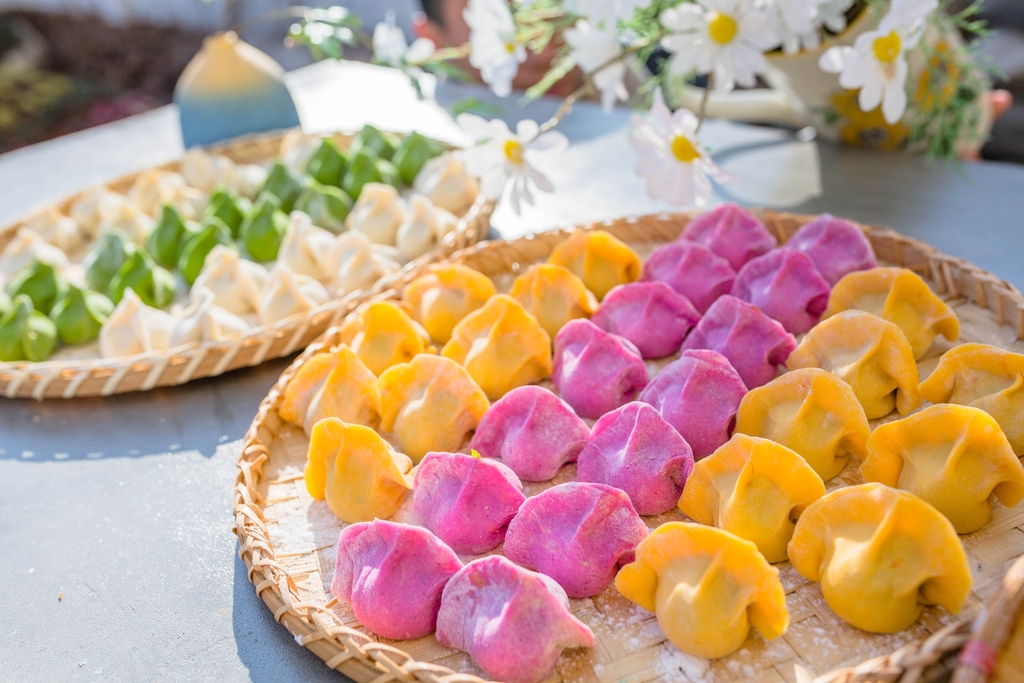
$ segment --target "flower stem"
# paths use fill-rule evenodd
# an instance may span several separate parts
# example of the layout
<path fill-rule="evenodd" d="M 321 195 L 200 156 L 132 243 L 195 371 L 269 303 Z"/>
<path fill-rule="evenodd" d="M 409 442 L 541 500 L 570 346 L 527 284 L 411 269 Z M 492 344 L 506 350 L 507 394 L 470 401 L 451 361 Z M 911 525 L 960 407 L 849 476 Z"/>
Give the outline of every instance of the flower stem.
<path fill-rule="evenodd" d="M 702 98 L 698 114 L 698 122 L 695 133 L 699 133 L 706 116 L 706 109 L 710 93 L 713 86 L 714 73 L 709 73 L 708 78 Z"/>

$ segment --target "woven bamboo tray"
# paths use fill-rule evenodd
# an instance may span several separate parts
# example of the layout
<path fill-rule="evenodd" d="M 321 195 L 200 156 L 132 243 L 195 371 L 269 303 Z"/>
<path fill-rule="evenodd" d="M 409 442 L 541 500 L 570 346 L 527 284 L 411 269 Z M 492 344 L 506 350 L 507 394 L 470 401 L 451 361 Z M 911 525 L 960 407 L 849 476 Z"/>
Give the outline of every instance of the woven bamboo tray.
<path fill-rule="evenodd" d="M 828 609 L 818 585 L 803 578 L 788 563 L 778 564 L 792 621 L 787 634 L 769 643 L 753 631 L 744 646 L 730 657 L 711 661 L 686 655 L 667 642 L 653 615 L 626 601 L 611 587 L 592 599 L 571 600 L 571 611 L 594 630 L 596 647 L 565 651 L 552 679 L 575 683 L 641 683 L 652 680 L 685 681 L 808 681 L 821 674 L 821 682 L 893 681 L 908 671 L 912 681 L 939 661 L 955 661 L 955 651 L 967 640 L 971 622 L 985 599 L 997 591 L 1010 563 L 1024 553 L 1024 504 L 1011 511 L 997 504 L 991 521 L 980 530 L 962 537 L 975 579 L 966 608 L 958 617 L 931 606 L 911 628 L 894 635 L 869 634 L 847 625 Z M 338 534 L 344 524 L 334 517 L 324 502 L 311 500 L 302 479 L 308 441 L 302 430 L 281 420 L 277 408 L 289 379 L 307 358 L 338 343 L 336 327 L 296 359 L 264 400 L 244 440 L 236 477 L 234 528 L 251 582 L 274 616 L 305 646 L 334 668 L 360 683 L 393 681 L 478 682 L 481 674 L 466 654 L 442 646 L 431 636 L 411 641 L 387 641 L 363 629 L 347 606 L 330 597 Z M 961 342 L 985 342 L 1024 353 L 1024 297 L 1015 287 L 968 263 L 882 227 L 862 226 L 881 263 L 908 267 L 923 276 L 957 312 L 962 325 Z M 569 231 L 536 234 L 519 240 L 486 242 L 459 252 L 450 258 L 494 277 L 500 292 L 513 276 L 532 263 L 544 260 Z M 609 231 L 645 255 L 656 245 L 676 239 L 693 214 L 682 213 L 623 219 L 583 227 Z M 761 211 L 757 213 L 782 242 L 811 217 Z M 568 465 L 549 484 L 525 484 L 528 496 L 573 477 L 574 465 Z M 925 378 L 949 345 L 936 345 L 918 366 Z M 402 286 L 418 274 L 411 270 L 393 282 L 394 289 L 375 294 L 376 298 L 398 298 Z M 848 467 L 828 488 L 861 483 L 855 467 Z M 673 511 L 644 519 L 650 528 L 683 515 Z M 873 658 L 879 658 L 854 671 L 846 669 Z"/>
<path fill-rule="evenodd" d="M 386 290 L 390 281 L 403 278 L 405 273 L 415 271 L 424 264 L 476 243 L 486 236 L 496 203 L 481 196 L 460 219 L 457 227 L 434 252 L 406 264 L 401 271 L 381 280 L 373 289 L 351 292 L 307 312 L 284 319 L 274 324 L 254 327 L 239 339 L 213 342 L 198 342 L 168 350 L 107 359 L 52 360 L 39 363 L 22 362 L 0 363 L 0 395 L 10 398 L 66 398 L 110 395 L 180 384 L 196 379 L 218 375 L 234 369 L 258 365 L 268 360 L 288 355 L 306 346 L 334 325 L 360 301 L 373 292 Z M 262 163 L 278 156 L 282 140 L 287 131 L 246 136 L 208 148 L 209 152 L 223 155 L 238 163 Z M 106 184 L 112 190 L 124 194 L 147 168 L 121 177 Z M 0 251 L 4 248 L 25 221 L 21 220 L 0 229 Z M 64 215 L 84 191 L 54 204 Z M 347 148 L 355 134 L 336 133 L 333 138 Z M 158 167 L 162 170 L 179 171 L 181 161 L 173 161 Z"/>

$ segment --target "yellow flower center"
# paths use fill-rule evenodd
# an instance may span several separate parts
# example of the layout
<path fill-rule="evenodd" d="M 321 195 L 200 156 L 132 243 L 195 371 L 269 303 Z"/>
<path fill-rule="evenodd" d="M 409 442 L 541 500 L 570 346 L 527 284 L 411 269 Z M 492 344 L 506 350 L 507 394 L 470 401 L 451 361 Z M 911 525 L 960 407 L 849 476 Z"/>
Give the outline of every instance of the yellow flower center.
<path fill-rule="evenodd" d="M 513 42 L 509 42 L 505 44 L 505 48 L 508 54 L 512 54 L 515 52 L 516 48 L 516 44 Z"/>
<path fill-rule="evenodd" d="M 692 142 L 685 135 L 678 135 L 673 140 L 671 146 L 672 152 L 676 159 L 683 163 L 690 163 L 700 156 Z"/>
<path fill-rule="evenodd" d="M 509 138 L 505 143 L 503 149 L 506 157 L 509 162 L 516 165 L 521 165 L 524 161 L 523 145 L 518 140 Z"/>
<path fill-rule="evenodd" d="M 721 13 L 715 12 L 711 14 L 708 28 L 710 37 L 716 42 L 723 45 L 730 43 L 734 38 L 737 32 L 737 25 L 735 20 L 731 16 Z"/>
<path fill-rule="evenodd" d="M 877 60 L 883 63 L 888 64 L 894 62 L 900 54 L 902 43 L 900 36 L 896 31 L 892 31 L 886 36 L 882 36 L 875 39 L 872 46 L 874 54 Z"/>

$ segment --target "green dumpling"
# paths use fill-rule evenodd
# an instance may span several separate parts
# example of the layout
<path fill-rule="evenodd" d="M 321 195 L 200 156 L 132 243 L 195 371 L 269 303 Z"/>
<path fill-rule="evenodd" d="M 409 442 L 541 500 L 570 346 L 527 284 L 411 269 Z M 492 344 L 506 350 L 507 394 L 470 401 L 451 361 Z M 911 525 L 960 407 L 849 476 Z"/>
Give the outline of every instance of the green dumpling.
<path fill-rule="evenodd" d="M 268 262 L 276 259 L 288 225 L 288 215 L 281 210 L 280 202 L 274 195 L 265 193 L 260 195 L 252 211 L 243 223 L 240 230 L 243 243 L 247 252 L 255 261 Z"/>
<path fill-rule="evenodd" d="M 93 290 L 104 292 L 108 289 L 110 282 L 130 256 L 136 251 L 136 247 L 122 230 L 111 230 L 104 233 L 91 249 L 84 260 L 86 284 Z"/>
<path fill-rule="evenodd" d="M 298 177 L 281 161 L 276 161 L 270 169 L 260 194 L 270 194 L 276 197 L 281 205 L 281 209 L 287 213 L 291 211 L 304 186 L 302 180 Z"/>
<path fill-rule="evenodd" d="M 342 182 L 342 188 L 353 200 L 357 200 L 364 186 L 372 182 L 384 182 L 378 167 L 379 157 L 371 150 L 365 149 L 351 156 L 349 165 Z"/>
<path fill-rule="evenodd" d="M 312 181 L 300 197 L 295 206 L 296 210 L 305 212 L 312 218 L 314 225 L 321 227 L 337 234 L 345 231 L 345 220 L 353 205 L 352 199 L 339 188 Z"/>
<path fill-rule="evenodd" d="M 147 253 L 141 250 L 136 250 L 121 267 L 109 284 L 106 294 L 115 304 L 120 302 L 126 289 L 130 287 L 145 304 L 157 308 L 163 308 L 173 300 L 176 288 L 175 277 L 167 270 L 158 265 Z"/>
<path fill-rule="evenodd" d="M 375 155 L 383 159 L 390 160 L 395 154 L 397 147 L 397 143 L 394 136 L 384 133 L 372 125 L 365 125 L 354 138 L 350 147 L 350 154 L 356 154 L 364 150 L 372 150 Z"/>
<path fill-rule="evenodd" d="M 416 132 L 413 132 L 402 139 L 391 161 L 397 169 L 399 175 L 405 184 L 411 185 L 427 160 L 442 155 L 443 149 L 439 143 Z"/>
<path fill-rule="evenodd" d="M 50 316 L 62 341 L 69 345 L 88 343 L 97 339 L 102 326 L 113 311 L 114 305 L 109 298 L 98 292 L 87 290 L 71 285 L 51 311 Z"/>
<path fill-rule="evenodd" d="M 191 286 L 199 275 L 205 263 L 206 258 L 213 248 L 219 244 L 233 247 L 230 228 L 220 219 L 214 216 L 208 216 L 204 221 L 201 229 L 186 243 L 177 266 L 187 282 Z"/>
<path fill-rule="evenodd" d="M 246 216 L 252 210 L 252 203 L 247 199 L 240 196 L 231 188 L 225 187 L 216 190 L 212 195 L 206 212 L 206 216 L 215 216 L 224 222 L 230 230 L 232 238 L 238 238 L 241 226 Z"/>
<path fill-rule="evenodd" d="M 182 248 L 191 235 L 197 231 L 198 227 L 192 221 L 187 221 L 175 207 L 165 203 L 162 209 L 160 219 L 148 238 L 146 247 L 148 252 L 159 264 L 168 268 L 174 268 L 180 257 Z"/>
<path fill-rule="evenodd" d="M 45 315 L 49 313 L 53 306 L 66 290 L 68 285 L 65 279 L 55 267 L 48 263 L 36 260 L 29 268 L 24 270 L 9 283 L 7 291 L 12 298 L 25 294 L 32 302 L 34 309 Z"/>
<path fill-rule="evenodd" d="M 321 184 L 340 187 L 348 161 L 345 154 L 331 138 L 325 138 L 310 160 L 306 172 L 315 180 Z"/>
<path fill-rule="evenodd" d="M 395 165 L 389 161 L 382 159 L 378 159 L 375 165 L 381 179 L 380 182 L 393 186 L 397 189 L 401 189 L 401 177 Z"/>
<path fill-rule="evenodd" d="M 19 295 L 14 298 L 11 309 L 0 321 L 0 362 L 24 361 L 41 362 L 47 360 L 56 349 L 58 336 L 55 324 L 46 316 L 34 309 L 31 299 L 26 295 Z"/>

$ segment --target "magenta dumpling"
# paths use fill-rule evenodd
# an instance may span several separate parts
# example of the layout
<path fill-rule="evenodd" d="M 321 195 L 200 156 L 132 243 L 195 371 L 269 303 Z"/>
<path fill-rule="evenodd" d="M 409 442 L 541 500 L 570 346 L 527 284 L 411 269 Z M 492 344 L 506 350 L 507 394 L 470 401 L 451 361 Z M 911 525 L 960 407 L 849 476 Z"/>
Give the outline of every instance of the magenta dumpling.
<path fill-rule="evenodd" d="M 754 305 L 793 334 L 804 334 L 816 324 L 827 306 L 830 289 L 829 283 L 820 275 L 810 258 L 801 252 L 787 248 L 780 248 L 767 253 L 748 262 L 739 272 L 731 290 L 731 295 Z"/>
<path fill-rule="evenodd" d="M 724 356 L 712 350 L 686 350 L 679 359 L 667 365 L 641 394 L 639 400 L 653 406 L 669 424 L 673 426 L 690 446 L 695 461 L 708 456 L 729 439 L 739 405 L 747 390 L 740 376 Z"/>
<path fill-rule="evenodd" d="M 469 563 L 454 576 L 445 588 L 437 621 L 436 638 L 441 644 L 467 652 L 490 679 L 512 683 L 538 683 L 552 674 L 563 649 L 594 646 L 594 637 L 589 628 L 570 613 L 568 599 L 563 589 L 548 577 L 522 568 L 502 556 L 488 556 Z"/>
<path fill-rule="evenodd" d="M 498 458 L 524 481 L 546 481 L 552 479 L 564 464 L 574 462 L 589 438 L 590 431 L 586 423 L 576 415 L 568 404 L 543 387 L 529 385 L 514 389 L 492 405 L 479 423 L 469 446 L 488 458 Z"/>
<path fill-rule="evenodd" d="M 600 418 L 592 430 L 590 440 L 579 456 L 577 466 L 577 481 L 605 484 L 626 492 L 638 515 L 657 515 L 676 507 L 694 463 L 691 448 L 678 432 L 648 403 L 632 402 Z"/>
<path fill-rule="evenodd" d="M 688 299 L 663 282 L 636 282 L 615 287 L 606 296 L 597 312 L 591 316 L 591 321 L 604 330 L 622 337 L 633 343 L 645 358 L 659 358 L 676 353 L 686 335 L 701 317 Z"/>
<path fill-rule="evenodd" d="M 598 594 L 612 582 L 619 567 L 633 561 L 636 545 L 647 536 L 647 528 L 633 507 L 628 496 L 620 489 L 598 483 L 572 482 L 553 487 L 527 500 L 509 526 L 504 547 L 505 554 L 509 559 L 553 578 L 570 597 L 581 598 Z"/>
<path fill-rule="evenodd" d="M 636 398 L 648 381 L 648 374 L 640 352 L 631 342 L 619 336 L 606 332 L 587 319 L 575 319 L 566 324 L 556 336 L 554 344 L 554 369 L 552 379 L 561 396 L 581 417 L 596 418 Z"/>
<path fill-rule="evenodd" d="M 730 292 L 736 274 L 729 262 L 698 242 L 680 240 L 660 247 L 651 253 L 644 265 L 642 281 L 662 281 L 687 298 L 701 315 L 717 298 Z"/>
<path fill-rule="evenodd" d="M 350 605 L 356 618 L 369 630 L 383 637 L 400 640 L 422 637 L 434 631 L 445 585 L 462 567 L 462 563 L 452 550 L 426 529 L 382 520 L 351 524 L 341 531 L 338 542 L 336 567 L 330 590 L 340 600 Z"/>
<path fill-rule="evenodd" d="M 475 555 L 490 551 L 502 543 L 509 523 L 525 500 L 522 484 L 514 472 L 501 462 L 478 458 L 458 453 L 432 453 L 427 454 L 416 469 L 413 492 L 413 511 L 422 523 L 457 553 Z"/>
<path fill-rule="evenodd" d="M 807 255 L 830 286 L 834 286 L 842 277 L 851 272 L 873 268 L 878 265 L 871 245 L 864 233 L 853 223 L 824 213 L 800 228 L 786 243 L 787 247 L 798 250 Z"/>
<path fill-rule="evenodd" d="M 761 221 L 748 211 L 733 204 L 724 204 L 714 209 L 702 214 L 687 224 L 680 239 L 695 241 L 706 246 L 715 253 L 727 260 L 733 269 L 737 271 L 750 260 L 767 252 L 776 247 L 776 240 Z"/>
<path fill-rule="evenodd" d="M 778 367 L 785 363 L 789 355 L 796 347 L 796 340 L 781 324 L 768 316 L 756 306 L 732 296 L 723 296 L 712 306 L 683 343 L 682 349 L 709 349 L 721 353 L 735 369 L 748 389 L 763 385 L 775 378 Z"/>

